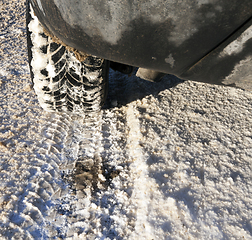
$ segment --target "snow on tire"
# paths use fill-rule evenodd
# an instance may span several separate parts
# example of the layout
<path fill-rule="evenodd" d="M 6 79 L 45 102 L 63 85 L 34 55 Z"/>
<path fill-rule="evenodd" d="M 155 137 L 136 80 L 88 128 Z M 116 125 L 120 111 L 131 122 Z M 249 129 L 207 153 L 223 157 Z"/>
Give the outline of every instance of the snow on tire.
<path fill-rule="evenodd" d="M 30 62 L 31 75 L 33 79 L 34 87 L 36 93 L 40 104 L 44 110 L 54 112 L 71 112 L 77 114 L 83 114 L 86 112 L 95 111 L 99 111 L 103 104 L 104 104 L 107 93 L 108 79 L 108 70 L 109 68 L 108 61 L 94 56 L 88 56 L 84 61 L 80 62 L 76 57 L 74 53 L 70 51 L 64 46 L 53 41 L 52 38 L 46 35 L 42 26 L 37 17 L 35 16 L 31 4 L 30 7 L 30 13 L 28 12 L 27 17 L 29 62 Z"/>

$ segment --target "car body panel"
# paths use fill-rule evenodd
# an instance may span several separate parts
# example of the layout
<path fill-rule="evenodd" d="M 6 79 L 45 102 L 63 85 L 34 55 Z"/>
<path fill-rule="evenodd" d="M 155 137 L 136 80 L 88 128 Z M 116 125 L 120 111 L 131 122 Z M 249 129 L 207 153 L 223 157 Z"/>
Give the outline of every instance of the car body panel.
<path fill-rule="evenodd" d="M 184 79 L 227 85 L 232 85 L 233 81 L 227 79 L 243 59 L 248 64 L 252 51 L 250 40 L 252 36 L 252 31 L 248 30 L 251 25 L 252 9 L 252 1 L 248 0 L 152 0 L 77 0 L 73 1 L 61 0 L 31 0 L 36 14 L 41 22 L 48 31 L 69 46 L 83 52 L 113 61 L 175 75 Z M 243 30 L 246 35 L 243 39 L 241 52 L 234 52 L 225 56 L 220 54 L 241 35 Z M 220 70 L 214 70 L 222 65 L 224 66 L 231 65 L 219 74 Z M 241 53 L 246 51 L 246 55 Z M 239 45 L 240 41 L 235 43 Z"/>

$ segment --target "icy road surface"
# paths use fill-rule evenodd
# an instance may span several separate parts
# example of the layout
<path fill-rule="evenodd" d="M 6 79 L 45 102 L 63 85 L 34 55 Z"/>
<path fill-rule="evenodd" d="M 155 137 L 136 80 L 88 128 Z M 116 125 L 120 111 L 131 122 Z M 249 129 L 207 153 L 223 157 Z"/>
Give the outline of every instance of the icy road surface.
<path fill-rule="evenodd" d="M 43 112 L 39 106 L 31 84 L 27 63 L 25 27 L 25 0 L 1 0 L 0 5 L 0 180 L 0 239 L 172 239 L 252 239 L 252 93 L 232 88 L 227 88 L 190 82 L 181 82 L 174 77 L 167 77 L 157 84 L 149 83 L 134 77 L 128 77 L 111 71 L 110 93 L 105 108 L 98 114 L 81 118 L 61 114 L 50 114 Z"/>

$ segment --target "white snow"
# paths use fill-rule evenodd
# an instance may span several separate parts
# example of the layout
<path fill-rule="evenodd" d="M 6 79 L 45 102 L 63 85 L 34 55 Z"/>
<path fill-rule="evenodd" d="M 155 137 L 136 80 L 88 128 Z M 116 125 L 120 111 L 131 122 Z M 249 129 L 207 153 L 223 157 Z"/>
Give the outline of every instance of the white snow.
<path fill-rule="evenodd" d="M 146 82 L 135 77 L 130 77 L 111 71 L 109 96 L 105 108 L 97 115 L 80 117 L 43 112 L 31 85 L 27 63 L 25 25 L 25 1 L 4 0 L 0 3 L 3 20 L 6 24 L 3 30 L 4 38 L 0 38 L 0 232 L 0 239 L 52 239 L 56 236 L 65 239 L 223 239 L 252 239 L 252 92 L 235 89 L 190 82 L 179 83 L 175 77 L 167 76 L 159 83 Z M 74 170 L 75 163 L 81 164 L 82 168 Z M 22 29 L 22 33 L 13 29 Z"/>
<path fill-rule="evenodd" d="M 171 68 L 173 68 L 175 63 L 175 61 L 172 55 L 173 54 L 169 54 L 169 55 L 166 59 L 165 57 L 165 62 L 170 64 Z"/>
<path fill-rule="evenodd" d="M 132 197 L 134 200 L 136 211 L 135 216 L 136 214 L 135 231 L 130 239 L 154 239 L 153 231 L 151 226 L 148 221 L 148 207 L 150 199 L 150 188 L 152 184 L 148 177 L 148 166 L 146 162 L 147 158 L 143 154 L 140 144 L 142 137 L 140 130 L 140 124 L 137 116 L 135 116 L 133 105 L 129 104 L 127 111 L 126 121 L 131 124 L 129 126 L 129 131 L 127 139 L 128 142 L 127 147 L 129 150 L 129 155 L 131 159 L 132 163 L 130 166 L 131 178 L 134 179 L 133 186 L 134 184 L 134 189 L 132 193 Z"/>
<path fill-rule="evenodd" d="M 252 38 L 252 28 L 251 26 L 245 30 L 238 38 L 226 46 L 220 54 L 220 57 L 224 57 L 228 55 L 231 56 L 231 55 L 240 53 L 243 49 L 245 44 Z"/>

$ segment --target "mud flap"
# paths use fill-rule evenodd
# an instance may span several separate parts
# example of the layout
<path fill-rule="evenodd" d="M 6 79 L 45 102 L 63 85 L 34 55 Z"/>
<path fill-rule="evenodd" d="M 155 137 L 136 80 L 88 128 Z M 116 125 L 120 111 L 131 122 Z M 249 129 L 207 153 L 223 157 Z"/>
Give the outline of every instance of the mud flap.
<path fill-rule="evenodd" d="M 186 71 L 180 76 L 181 78 L 191 80 L 216 84 L 220 85 L 231 86 L 241 88 L 247 90 L 252 90 L 252 51 L 251 53 L 252 45 L 252 18 L 246 24 L 232 35 L 216 48 L 199 61 Z"/>

